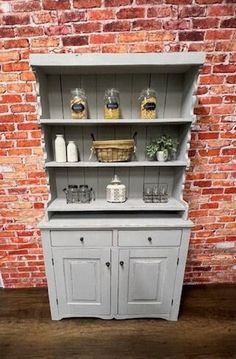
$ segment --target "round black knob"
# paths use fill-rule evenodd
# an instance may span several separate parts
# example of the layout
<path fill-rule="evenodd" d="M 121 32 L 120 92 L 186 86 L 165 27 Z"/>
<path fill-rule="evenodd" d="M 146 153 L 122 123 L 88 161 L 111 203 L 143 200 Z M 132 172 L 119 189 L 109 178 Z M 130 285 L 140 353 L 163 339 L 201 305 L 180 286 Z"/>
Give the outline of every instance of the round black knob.
<path fill-rule="evenodd" d="M 120 261 L 120 265 L 123 266 L 124 265 L 124 261 Z"/>
<path fill-rule="evenodd" d="M 106 265 L 109 269 L 110 265 L 110 262 L 106 262 Z"/>
<path fill-rule="evenodd" d="M 148 237 L 148 241 L 151 242 L 152 240 L 152 238 L 150 237 Z"/>
<path fill-rule="evenodd" d="M 80 237 L 80 241 L 83 242 L 84 242 L 84 237 Z"/>

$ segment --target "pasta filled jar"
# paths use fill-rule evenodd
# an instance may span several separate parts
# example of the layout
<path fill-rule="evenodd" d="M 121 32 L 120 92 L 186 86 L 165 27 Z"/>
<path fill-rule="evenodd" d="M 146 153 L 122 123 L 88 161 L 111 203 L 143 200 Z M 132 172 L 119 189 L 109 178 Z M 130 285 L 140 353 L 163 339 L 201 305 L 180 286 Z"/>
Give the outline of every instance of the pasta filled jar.
<path fill-rule="evenodd" d="M 155 90 L 150 88 L 147 88 L 141 92 L 141 94 L 139 98 L 140 102 L 140 105 L 141 119 L 153 119 L 157 118 L 157 95 Z"/>
<path fill-rule="evenodd" d="M 71 109 L 71 115 L 73 119 L 87 119 L 88 115 L 87 106 L 87 98 L 84 89 L 80 88 L 76 88 L 71 90 L 71 99 L 70 103 Z"/>
<path fill-rule="evenodd" d="M 108 89 L 105 91 L 104 102 L 104 118 L 107 119 L 119 119 L 120 117 L 120 103 L 119 92 L 117 89 L 111 88 L 112 89 Z"/>

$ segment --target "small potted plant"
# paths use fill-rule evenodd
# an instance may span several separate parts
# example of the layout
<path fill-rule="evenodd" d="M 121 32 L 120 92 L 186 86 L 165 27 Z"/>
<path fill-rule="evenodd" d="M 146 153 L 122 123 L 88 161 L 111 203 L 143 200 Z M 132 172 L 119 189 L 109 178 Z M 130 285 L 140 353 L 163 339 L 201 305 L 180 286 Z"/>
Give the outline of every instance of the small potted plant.
<path fill-rule="evenodd" d="M 177 151 L 177 141 L 169 136 L 168 136 L 164 134 L 161 136 L 156 140 L 152 140 L 146 147 L 146 153 L 149 159 L 156 159 L 163 162 L 164 161 L 171 160 L 176 157 L 175 156 Z"/>

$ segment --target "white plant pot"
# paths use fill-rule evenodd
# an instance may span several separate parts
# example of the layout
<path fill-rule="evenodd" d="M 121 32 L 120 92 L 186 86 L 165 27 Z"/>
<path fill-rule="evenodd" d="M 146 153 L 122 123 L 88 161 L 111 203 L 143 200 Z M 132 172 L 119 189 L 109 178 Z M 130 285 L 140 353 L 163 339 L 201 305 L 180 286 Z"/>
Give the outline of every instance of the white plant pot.
<path fill-rule="evenodd" d="M 168 151 L 166 150 L 162 151 L 158 151 L 157 154 L 157 160 L 161 162 L 163 162 L 167 161 L 168 157 Z"/>

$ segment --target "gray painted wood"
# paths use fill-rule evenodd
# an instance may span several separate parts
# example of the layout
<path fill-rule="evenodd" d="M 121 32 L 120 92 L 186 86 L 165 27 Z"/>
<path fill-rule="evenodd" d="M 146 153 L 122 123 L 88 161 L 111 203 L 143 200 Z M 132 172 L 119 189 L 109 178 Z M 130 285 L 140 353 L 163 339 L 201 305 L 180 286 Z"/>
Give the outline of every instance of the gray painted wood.
<path fill-rule="evenodd" d="M 57 125 L 72 126 L 89 126 L 93 125 L 100 126 L 106 125 L 107 126 L 111 126 L 115 125 L 120 126 L 133 125 L 138 126 L 149 125 L 153 126 L 154 125 L 184 124 L 193 122 L 190 118 L 161 118 L 150 120 L 142 120 L 138 118 L 126 119 L 114 120 L 94 119 L 90 119 L 86 121 L 80 121 L 68 118 L 66 119 L 62 119 L 58 118 L 58 119 L 49 118 L 43 119 L 43 118 L 39 120 L 41 124 L 53 126 Z"/>
<path fill-rule="evenodd" d="M 119 258 L 120 262 L 124 262 L 124 264 L 119 266 L 119 302 L 118 313 L 122 315 L 141 314 L 145 315 L 148 314 L 169 313 L 171 305 L 172 295 L 174 286 L 175 274 L 177 264 L 178 248 L 172 247 L 173 248 L 147 249 L 121 249 Z"/>
<path fill-rule="evenodd" d="M 110 249 L 84 249 L 72 248 L 54 247 L 53 249 L 55 273 L 55 278 L 58 295 L 58 306 L 61 316 L 64 317 L 82 315 L 106 315 L 110 314 L 110 292 L 111 268 L 106 266 L 106 262 L 110 262 Z"/>
<path fill-rule="evenodd" d="M 151 248 L 157 246 L 169 246 L 167 247 L 175 246 L 179 246 L 182 234 L 181 230 L 172 230 L 144 230 L 134 231 L 130 230 L 124 231 L 126 230 L 119 231 L 119 238 L 118 240 L 119 246 L 132 247 L 147 247 Z"/>

